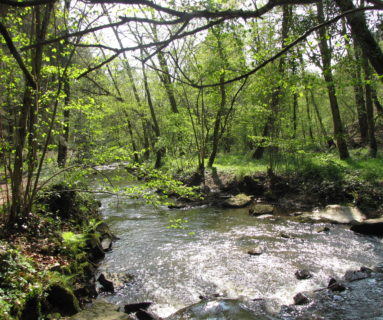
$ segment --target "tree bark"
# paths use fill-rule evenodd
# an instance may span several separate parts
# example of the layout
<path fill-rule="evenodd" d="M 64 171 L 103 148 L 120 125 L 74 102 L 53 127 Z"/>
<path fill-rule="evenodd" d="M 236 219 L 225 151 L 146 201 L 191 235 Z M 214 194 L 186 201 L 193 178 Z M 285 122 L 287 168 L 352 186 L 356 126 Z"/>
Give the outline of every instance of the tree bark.
<path fill-rule="evenodd" d="M 365 75 L 365 82 L 366 104 L 367 117 L 368 127 L 368 139 L 369 151 L 369 155 L 374 158 L 377 156 L 377 144 L 375 136 L 375 128 L 373 110 L 373 105 L 372 90 L 370 82 L 371 82 L 372 74 L 368 61 L 365 59 L 363 59 L 363 67 Z"/>
<path fill-rule="evenodd" d="M 360 62 L 362 58 L 362 53 L 361 55 L 360 49 L 354 41 L 354 50 L 355 58 L 354 65 L 355 63 L 354 73 L 354 92 L 358 118 L 359 129 L 363 145 L 367 142 L 368 128 L 366 109 L 366 103 L 364 97 L 364 92 L 363 87 L 361 83 L 362 78 Z"/>
<path fill-rule="evenodd" d="M 334 134 L 337 144 L 340 159 L 345 159 L 349 158 L 348 148 L 344 136 L 344 131 L 342 123 L 340 114 L 339 107 L 336 95 L 336 90 L 332 73 L 331 58 L 331 52 L 326 39 L 326 31 L 324 28 L 320 28 L 318 33 L 320 38 L 319 40 L 319 44 L 321 55 L 323 71 L 323 75 L 326 82 L 327 89 L 329 98 L 332 115 L 334 130 Z M 318 22 L 323 24 L 324 20 L 324 10 L 322 1 L 317 2 L 317 8 Z"/>
<path fill-rule="evenodd" d="M 379 45 L 368 28 L 365 17 L 363 12 L 359 12 L 345 16 L 347 21 L 351 28 L 351 31 L 356 40 L 363 51 L 364 55 L 368 58 L 371 64 L 379 76 L 381 76 L 381 81 L 383 81 L 383 53 Z M 342 12 L 350 10 L 355 9 L 355 7 L 352 0 L 334 0 Z"/>
<path fill-rule="evenodd" d="M 64 105 L 63 118 L 64 116 L 63 123 L 63 133 L 59 138 L 58 151 L 58 155 L 57 162 L 59 167 L 65 167 L 67 159 L 68 148 L 69 134 L 69 129 L 70 111 L 68 108 L 70 101 L 70 85 L 69 80 L 67 77 L 64 81 L 64 90 L 65 96 Z"/>

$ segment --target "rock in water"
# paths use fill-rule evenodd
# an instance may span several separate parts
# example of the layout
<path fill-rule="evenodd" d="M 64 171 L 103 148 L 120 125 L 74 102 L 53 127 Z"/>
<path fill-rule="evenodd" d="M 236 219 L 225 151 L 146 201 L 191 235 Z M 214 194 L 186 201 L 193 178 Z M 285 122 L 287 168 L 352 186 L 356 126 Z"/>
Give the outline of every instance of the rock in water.
<path fill-rule="evenodd" d="M 137 319 L 140 320 L 161 320 L 163 319 L 159 317 L 153 313 L 145 310 L 140 309 L 136 314 Z"/>
<path fill-rule="evenodd" d="M 354 281 L 368 278 L 370 276 L 368 272 L 358 271 L 347 270 L 344 277 L 346 281 Z"/>
<path fill-rule="evenodd" d="M 327 205 L 324 209 L 315 211 L 313 213 L 313 217 L 319 219 L 324 219 L 332 221 L 338 223 L 351 223 L 356 221 L 359 222 L 363 221 L 366 218 L 357 207 L 353 207 L 337 205 Z"/>
<path fill-rule="evenodd" d="M 249 214 L 253 216 L 257 216 L 267 214 L 272 214 L 274 211 L 274 206 L 269 204 L 258 204 L 258 203 L 252 205 L 249 210 Z"/>
<path fill-rule="evenodd" d="M 300 280 L 309 279 L 313 277 L 312 273 L 309 271 L 305 269 L 301 269 L 303 270 L 299 270 L 295 272 L 295 275 L 298 280 Z"/>
<path fill-rule="evenodd" d="M 103 289 L 103 291 L 108 292 L 114 293 L 114 286 L 112 281 L 107 280 L 104 274 L 100 274 L 100 275 L 97 280 L 102 285 Z"/>
<path fill-rule="evenodd" d="M 128 314 L 137 312 L 141 309 L 143 310 L 147 310 L 152 303 L 153 302 L 144 302 L 140 303 L 136 303 L 128 304 L 124 306 L 124 312 Z"/>
<path fill-rule="evenodd" d="M 308 297 L 304 294 L 303 293 L 299 293 L 295 295 L 293 299 L 294 299 L 295 306 L 296 305 L 301 305 L 308 304 L 310 301 Z"/>
<path fill-rule="evenodd" d="M 346 290 L 346 288 L 343 284 L 339 283 L 336 279 L 332 278 L 330 280 L 327 288 L 332 291 L 335 292 L 342 292 Z"/>
<path fill-rule="evenodd" d="M 112 244 L 112 239 L 108 237 L 105 237 L 101 242 L 101 246 L 104 251 L 106 252 L 111 250 Z"/>
<path fill-rule="evenodd" d="M 330 228 L 326 226 L 322 226 L 324 227 L 319 227 L 315 229 L 315 232 L 320 233 L 329 232 L 330 230 Z"/>
<path fill-rule="evenodd" d="M 362 222 L 363 223 L 358 223 L 352 226 L 351 230 L 355 232 L 367 235 L 371 235 L 376 236 L 383 237 L 383 218 L 378 218 L 376 219 L 368 219 Z"/>
<path fill-rule="evenodd" d="M 126 320 L 133 319 L 129 315 L 118 311 L 118 306 L 111 304 L 98 300 L 88 309 L 83 310 L 70 318 L 70 320 Z"/>
<path fill-rule="evenodd" d="M 241 208 L 245 207 L 251 203 L 252 199 L 251 197 L 245 194 L 242 193 L 235 196 L 231 197 L 223 202 L 223 206 L 229 208 Z"/>
<path fill-rule="evenodd" d="M 248 254 L 251 255 L 258 256 L 256 255 L 261 255 L 263 253 L 263 249 L 259 247 L 254 247 L 256 248 L 253 248 L 247 251 Z"/>

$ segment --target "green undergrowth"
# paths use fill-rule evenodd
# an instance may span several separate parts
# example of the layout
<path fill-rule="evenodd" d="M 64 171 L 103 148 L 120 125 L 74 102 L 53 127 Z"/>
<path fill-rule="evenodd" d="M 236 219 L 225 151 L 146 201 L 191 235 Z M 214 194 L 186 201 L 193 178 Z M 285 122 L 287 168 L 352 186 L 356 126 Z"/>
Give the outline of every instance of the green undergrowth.
<path fill-rule="evenodd" d="M 266 173 L 268 168 L 272 167 L 277 174 L 299 174 L 315 178 L 331 180 L 343 180 L 356 179 L 364 182 L 373 183 L 383 183 L 383 158 L 380 154 L 377 158 L 370 158 L 367 154 L 367 150 L 361 150 L 355 150 L 351 152 L 351 158 L 346 160 L 340 160 L 336 153 L 328 153 L 298 152 L 294 155 L 284 156 L 274 161 L 271 165 L 267 155 L 261 160 L 256 160 L 246 156 L 234 155 L 222 155 L 217 158 L 214 166 L 218 171 L 225 172 L 232 172 L 238 177 L 260 173 Z"/>
<path fill-rule="evenodd" d="M 101 222 L 98 210 L 98 204 L 89 194 L 76 192 L 65 184 L 56 184 L 42 190 L 30 216 L 23 221 L 22 227 L 14 232 L 11 236 L 0 241 L 0 320 L 21 319 L 54 319 L 49 314 L 59 314 L 66 316 L 78 311 L 79 301 L 87 302 L 88 296 L 81 296 L 75 297 L 73 289 L 86 284 L 92 275 L 93 263 L 88 253 L 88 241 L 94 239 L 98 241 L 100 235 L 96 229 L 100 227 Z M 57 297 L 58 293 L 67 303 L 61 303 Z"/>

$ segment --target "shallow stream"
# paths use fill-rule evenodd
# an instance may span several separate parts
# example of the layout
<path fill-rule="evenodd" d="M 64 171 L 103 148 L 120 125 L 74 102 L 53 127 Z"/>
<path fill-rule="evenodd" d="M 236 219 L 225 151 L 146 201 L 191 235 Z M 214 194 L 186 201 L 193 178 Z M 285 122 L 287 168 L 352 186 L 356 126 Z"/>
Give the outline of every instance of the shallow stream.
<path fill-rule="evenodd" d="M 362 266 L 372 267 L 383 260 L 383 241 L 379 239 L 355 234 L 344 225 L 329 225 L 330 232 L 318 232 L 317 228 L 325 225 L 293 222 L 281 217 L 268 217 L 260 218 L 249 216 L 247 209 L 194 208 L 189 210 L 172 210 L 143 205 L 134 200 L 117 200 L 112 196 L 101 196 L 102 211 L 106 220 L 120 240 L 115 242 L 113 248 L 102 263 L 99 271 L 133 275 L 133 279 L 114 294 L 103 296 L 113 303 L 130 303 L 148 301 L 154 302 L 152 310 L 162 317 L 166 317 L 181 308 L 200 301 L 200 296 L 208 296 L 219 295 L 226 298 L 250 300 L 250 299 L 267 298 L 270 302 L 268 307 L 272 311 L 278 311 L 281 305 L 293 303 L 293 296 L 299 292 L 327 286 L 330 277 L 341 278 L 348 269 L 358 269 Z M 308 269 L 314 274 L 313 278 L 306 280 L 297 280 L 294 274 L 299 269 Z M 261 248 L 263 253 L 257 256 L 248 255 L 248 250 L 256 247 Z"/>

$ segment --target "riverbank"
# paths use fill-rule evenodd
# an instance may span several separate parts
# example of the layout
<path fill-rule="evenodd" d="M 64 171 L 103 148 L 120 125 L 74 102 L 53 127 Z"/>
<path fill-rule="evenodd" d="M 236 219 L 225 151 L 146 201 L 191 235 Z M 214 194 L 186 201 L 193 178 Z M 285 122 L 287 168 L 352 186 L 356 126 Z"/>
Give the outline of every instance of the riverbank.
<path fill-rule="evenodd" d="M 239 165 L 223 166 L 218 164 L 217 168 L 206 169 L 204 176 L 196 173 L 177 177 L 187 185 L 198 187 L 204 199 L 194 202 L 195 205 L 205 204 L 220 207 L 225 205 L 225 199 L 242 193 L 247 195 L 256 200 L 272 204 L 286 212 L 295 211 L 311 211 L 316 208 L 334 204 L 350 205 L 358 207 L 369 218 L 376 218 L 383 215 L 383 174 L 380 168 L 381 158 L 372 163 L 352 162 L 349 166 L 345 161 L 343 166 L 331 161 L 310 166 L 308 164 L 294 170 L 251 172 L 243 171 Z M 193 205 L 181 198 L 175 202 L 175 207 Z M 358 172 L 357 167 L 364 168 Z M 375 170 L 377 166 L 380 171 Z"/>
<path fill-rule="evenodd" d="M 21 319 L 26 320 L 43 319 L 57 319 L 63 316 L 70 316 L 80 311 L 83 306 L 97 296 L 95 274 L 99 262 L 105 255 L 105 251 L 110 250 L 112 236 L 108 228 L 102 221 L 98 202 L 82 193 L 73 191 L 67 186 L 63 184 L 57 184 L 43 191 L 36 202 L 32 213 L 11 232 L 5 230 L 0 242 L 0 309 L 1 319 Z"/>

